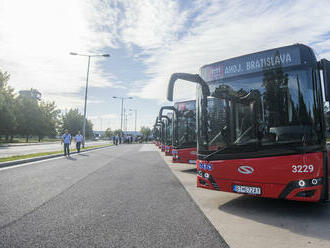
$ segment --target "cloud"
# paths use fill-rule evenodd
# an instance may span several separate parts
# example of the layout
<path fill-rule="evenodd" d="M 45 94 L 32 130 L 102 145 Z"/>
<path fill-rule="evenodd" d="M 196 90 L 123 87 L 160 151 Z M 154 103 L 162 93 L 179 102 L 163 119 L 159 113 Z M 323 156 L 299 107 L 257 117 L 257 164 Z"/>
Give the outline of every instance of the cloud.
<path fill-rule="evenodd" d="M 101 119 L 114 119 L 118 118 L 118 116 L 114 114 L 104 114 L 100 115 L 96 115 L 88 116 L 88 119 L 92 120 Z"/>
<path fill-rule="evenodd" d="M 75 107 L 82 102 L 67 95 L 79 92 L 85 85 L 87 61 L 87 57 L 70 56 L 68 52 L 97 52 L 105 47 L 116 47 L 108 32 L 96 30 L 94 23 L 88 21 L 96 14 L 91 1 L 72 0 L 68 1 L 64 0 L 51 1 L 41 0 L 22 1 L 14 0 L 3 0 L 0 6 L 0 61 L 1 69 L 8 71 L 11 75 L 10 85 L 19 90 L 33 87 L 38 89 L 49 100 L 55 100 L 58 105 Z M 102 65 L 106 58 L 92 58 L 90 76 L 94 87 L 105 87 L 116 86 L 114 76 L 104 71 Z"/>
<path fill-rule="evenodd" d="M 313 47 L 319 58 L 330 58 L 330 32 L 330 17 L 328 13 L 330 2 L 326 0 L 314 1 L 310 0 L 290 1 L 261 1 L 198 0 L 190 1 L 168 0 L 59 0 L 55 1 L 45 0 L 20 1 L 16 0 L 2 0 L 0 4 L 0 68 L 11 73 L 10 85 L 19 90 L 33 87 L 41 91 L 46 100 L 55 100 L 60 109 L 83 106 L 83 90 L 85 86 L 87 61 L 87 57 L 69 56 L 69 52 L 92 53 L 104 53 L 111 49 L 125 50 L 125 59 L 141 62 L 143 70 L 132 84 L 131 74 L 128 87 L 124 85 L 125 77 L 110 73 L 105 65 L 107 58 L 91 58 L 90 87 L 103 87 L 121 88 L 120 93 L 128 91 L 129 95 L 147 99 L 156 99 L 161 103 L 165 103 L 168 80 L 171 74 L 175 72 L 197 73 L 202 65 L 245 54 L 294 43 L 304 43 Z M 179 81 L 175 89 L 174 100 L 195 98 L 195 84 Z M 152 115 L 145 117 L 145 123 L 149 123 Z M 118 118 L 112 121 L 118 125 Z"/>
<path fill-rule="evenodd" d="M 147 65 L 146 74 L 148 78 L 142 87 L 132 89 L 129 94 L 152 99 L 165 99 L 168 81 L 171 74 L 175 72 L 182 72 L 197 73 L 202 65 L 245 54 L 290 44 L 299 43 L 311 44 L 319 55 L 329 56 L 329 51 L 321 50 L 329 44 L 330 17 L 327 12 L 330 7 L 330 1 L 312 1 L 308 0 L 298 1 L 244 1 L 196 1 L 182 11 L 176 3 L 171 2 L 169 10 L 166 15 L 159 11 L 157 7 L 165 3 L 161 1 L 153 4 L 148 1 L 140 1 L 138 5 L 134 0 L 126 17 L 126 22 L 130 28 L 123 27 L 122 40 L 130 45 L 134 45 L 143 49 L 143 54 L 150 56 L 146 59 L 141 57 L 141 61 Z M 175 94 L 176 99 L 194 98 L 195 94 L 195 86 L 188 83 L 179 82 L 181 87 L 176 87 Z M 155 22 L 150 22 L 149 18 L 157 17 Z M 140 10 L 141 6 L 146 6 L 143 11 Z M 178 21 L 177 26 L 172 23 Z"/>

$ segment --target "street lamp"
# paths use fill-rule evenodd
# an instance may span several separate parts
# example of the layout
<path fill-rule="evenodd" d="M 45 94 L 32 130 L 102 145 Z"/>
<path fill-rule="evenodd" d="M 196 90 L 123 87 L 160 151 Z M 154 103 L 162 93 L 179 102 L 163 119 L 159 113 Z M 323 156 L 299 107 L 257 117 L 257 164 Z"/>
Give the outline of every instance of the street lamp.
<path fill-rule="evenodd" d="M 121 99 L 121 125 L 120 123 L 121 127 L 120 129 L 122 134 L 123 131 L 122 128 L 123 114 L 123 108 L 124 100 L 127 99 L 133 99 L 133 97 L 120 97 L 114 96 L 111 98 L 117 99 Z"/>
<path fill-rule="evenodd" d="M 110 54 L 102 54 L 98 55 L 94 54 L 81 54 L 73 52 L 70 52 L 70 55 L 79 56 L 83 56 L 88 57 L 88 64 L 87 71 L 86 84 L 85 95 L 84 108 L 84 112 L 83 129 L 83 149 L 85 146 L 85 138 L 86 120 L 86 110 L 87 102 L 88 84 L 89 77 L 90 59 L 92 57 L 110 57 Z"/>
<path fill-rule="evenodd" d="M 136 136 L 136 132 L 137 120 L 137 109 L 132 110 L 134 109 L 130 109 L 130 111 L 134 111 L 135 113 L 135 134 Z"/>

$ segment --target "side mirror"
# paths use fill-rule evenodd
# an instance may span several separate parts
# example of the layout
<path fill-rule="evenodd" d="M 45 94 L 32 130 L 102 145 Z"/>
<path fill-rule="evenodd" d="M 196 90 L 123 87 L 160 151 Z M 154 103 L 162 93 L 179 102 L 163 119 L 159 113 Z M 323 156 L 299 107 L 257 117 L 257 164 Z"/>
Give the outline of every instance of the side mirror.
<path fill-rule="evenodd" d="M 330 61 L 329 61 L 325 59 L 321 59 L 320 64 L 321 64 L 321 68 L 323 72 L 323 80 L 324 84 L 325 96 L 326 101 L 330 101 Z"/>

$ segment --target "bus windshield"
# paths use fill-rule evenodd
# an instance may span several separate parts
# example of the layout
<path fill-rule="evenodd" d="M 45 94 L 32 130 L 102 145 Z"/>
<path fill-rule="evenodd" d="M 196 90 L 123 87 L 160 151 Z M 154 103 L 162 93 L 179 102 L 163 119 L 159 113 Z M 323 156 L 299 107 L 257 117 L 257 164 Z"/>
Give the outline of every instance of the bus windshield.
<path fill-rule="evenodd" d="M 206 134 L 199 136 L 199 153 L 205 157 L 214 157 L 221 159 L 232 154 L 247 156 L 258 156 L 262 153 L 269 155 L 298 152 L 297 150 L 319 149 L 321 144 L 320 107 L 317 102 L 316 92 L 311 69 L 284 70 L 280 67 L 272 70 L 266 70 L 261 73 L 248 76 L 241 76 L 233 80 L 218 80 L 209 83 L 211 95 L 209 99 L 207 108 L 199 107 L 199 117 L 207 115 L 207 118 L 200 118 L 199 121 L 205 120 L 202 125 L 206 125 Z"/>
<path fill-rule="evenodd" d="M 194 101 L 187 101 L 189 102 L 184 102 L 176 104 L 177 112 L 177 116 L 175 116 L 177 123 L 177 129 L 176 136 L 174 140 L 174 146 L 178 149 L 196 147 L 196 105 L 195 107 L 196 102 Z"/>
<path fill-rule="evenodd" d="M 173 134 L 172 129 L 173 131 L 172 126 L 172 121 L 165 121 L 167 122 L 166 127 L 166 145 L 172 145 L 172 136 Z"/>

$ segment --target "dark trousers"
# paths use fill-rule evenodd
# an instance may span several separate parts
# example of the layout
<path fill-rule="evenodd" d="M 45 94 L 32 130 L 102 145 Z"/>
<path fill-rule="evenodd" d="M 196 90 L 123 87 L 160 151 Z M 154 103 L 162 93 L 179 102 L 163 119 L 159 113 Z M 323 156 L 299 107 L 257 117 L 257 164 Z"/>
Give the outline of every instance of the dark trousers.
<path fill-rule="evenodd" d="M 67 156 L 65 155 L 70 155 L 70 149 L 69 148 L 70 144 L 68 143 L 64 143 L 64 155 Z"/>
<path fill-rule="evenodd" d="M 80 151 L 81 143 L 82 142 L 76 142 L 76 148 L 79 154 Z"/>

